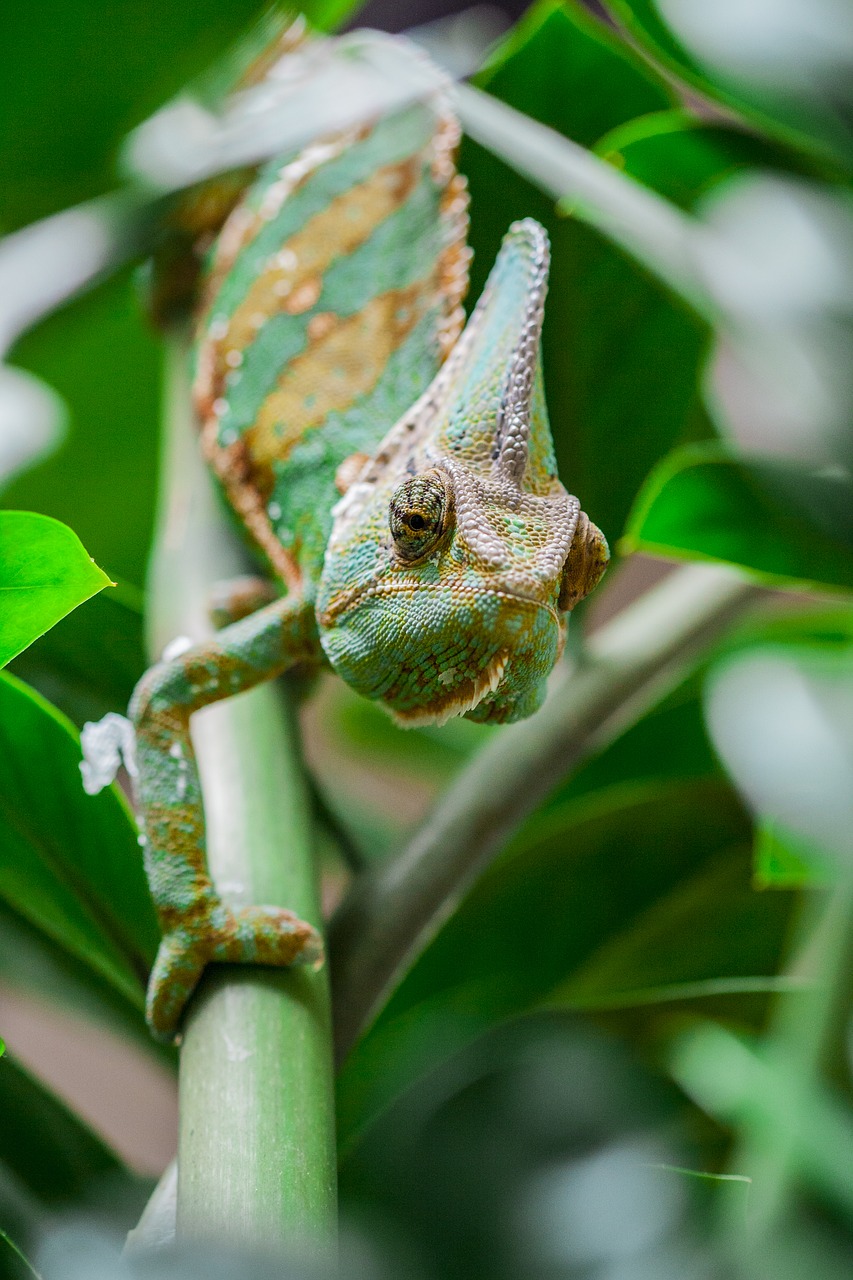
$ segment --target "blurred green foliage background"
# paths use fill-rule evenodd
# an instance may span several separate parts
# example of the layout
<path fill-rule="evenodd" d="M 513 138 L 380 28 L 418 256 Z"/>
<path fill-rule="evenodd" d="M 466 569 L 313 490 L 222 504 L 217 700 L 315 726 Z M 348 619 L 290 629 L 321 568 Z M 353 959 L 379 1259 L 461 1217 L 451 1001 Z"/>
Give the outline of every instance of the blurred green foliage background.
<path fill-rule="evenodd" d="M 647 584 L 648 557 L 729 564 L 769 589 L 757 612 L 711 644 L 654 707 L 568 775 L 450 914 L 344 1065 L 338 1087 L 346 1275 L 552 1280 L 666 1280 L 670 1277 L 843 1277 L 853 1272 L 853 951 L 853 486 L 853 203 L 853 8 L 839 1 L 704 6 L 697 0 L 610 0 L 593 14 L 576 1 L 538 0 L 490 53 L 474 83 L 549 130 L 556 170 L 566 138 L 652 195 L 687 231 L 702 300 L 662 280 L 627 233 L 618 242 L 570 190 L 561 204 L 501 155 L 465 137 L 459 162 L 470 181 L 475 300 L 509 221 L 532 214 L 549 228 L 554 261 L 543 342 L 547 391 L 562 477 L 611 540 L 617 560 L 600 598 L 573 629 L 573 647 Z M 17 656 L 0 680 L 0 981 L 150 1050 L 142 1018 L 144 979 L 157 941 L 129 808 L 115 787 L 90 800 L 79 785 L 77 731 L 86 719 L 123 710 L 145 664 L 141 614 L 157 496 L 163 349 L 141 302 L 135 259 L 34 326 L 13 345 L 7 361 L 55 390 L 63 405 L 52 446 L 0 472 L 2 506 L 61 519 L 117 584 L 71 612 Z M 125 135 L 219 58 L 260 11 L 251 0 L 51 3 L 6 6 L 0 19 L 5 68 L 0 83 L 0 231 L 7 235 L 124 182 L 118 159 Z M 101 1234 L 56 1236 L 57 1214 L 115 1233 L 132 1226 L 149 1187 L 10 1054 L 0 1060 L 0 1228 L 41 1255 L 46 1280 L 130 1275 Z M 347 846 L 367 863 L 389 858 L 493 731 L 464 722 L 403 734 L 378 710 L 328 681 L 305 705 L 306 734 L 327 880 L 340 887 Z M 139 1265 L 138 1275 L 251 1274 L 251 1262 L 186 1258 Z M 307 16 L 324 29 L 358 17 L 346 0 L 317 0 Z M 0 1276 L 27 1274 L 18 1256 L 0 1244 Z"/>

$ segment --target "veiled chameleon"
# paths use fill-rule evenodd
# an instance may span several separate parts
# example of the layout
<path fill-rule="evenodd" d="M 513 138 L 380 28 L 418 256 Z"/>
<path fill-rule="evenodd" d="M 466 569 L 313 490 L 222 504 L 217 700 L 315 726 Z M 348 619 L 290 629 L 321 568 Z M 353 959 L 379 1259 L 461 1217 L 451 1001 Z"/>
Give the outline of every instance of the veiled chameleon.
<path fill-rule="evenodd" d="M 546 678 L 563 648 L 566 612 L 596 584 L 607 563 L 607 543 L 559 482 L 546 410 L 539 350 L 549 259 L 546 232 L 530 219 L 512 225 L 465 331 L 461 304 L 467 281 L 467 196 L 453 163 L 459 132 L 446 91 L 267 164 L 224 222 L 208 258 L 198 307 L 194 391 L 204 451 L 234 510 L 280 585 L 280 598 L 233 596 L 230 623 L 211 641 L 151 669 L 139 684 L 133 703 L 147 872 L 164 935 L 149 989 L 149 1019 L 156 1036 L 170 1039 L 205 964 L 211 960 L 285 964 L 322 956 L 316 930 L 279 907 L 230 908 L 208 877 L 201 793 L 189 733 L 189 716 L 199 708 L 276 676 L 296 664 L 330 666 L 361 694 L 380 701 L 404 726 L 441 721 L 459 713 L 489 723 L 512 721 L 533 713 L 544 698 Z"/>

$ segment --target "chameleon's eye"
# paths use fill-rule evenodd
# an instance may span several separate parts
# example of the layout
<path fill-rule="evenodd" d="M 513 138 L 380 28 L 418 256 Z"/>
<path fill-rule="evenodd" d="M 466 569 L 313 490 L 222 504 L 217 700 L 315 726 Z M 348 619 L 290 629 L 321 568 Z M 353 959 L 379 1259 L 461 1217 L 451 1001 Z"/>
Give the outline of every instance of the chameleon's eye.
<path fill-rule="evenodd" d="M 398 487 L 391 498 L 389 514 L 390 527 L 398 555 L 404 560 L 417 560 L 427 554 L 441 537 L 446 527 L 448 507 L 447 492 L 444 481 L 438 472 L 431 471 L 407 480 Z"/>

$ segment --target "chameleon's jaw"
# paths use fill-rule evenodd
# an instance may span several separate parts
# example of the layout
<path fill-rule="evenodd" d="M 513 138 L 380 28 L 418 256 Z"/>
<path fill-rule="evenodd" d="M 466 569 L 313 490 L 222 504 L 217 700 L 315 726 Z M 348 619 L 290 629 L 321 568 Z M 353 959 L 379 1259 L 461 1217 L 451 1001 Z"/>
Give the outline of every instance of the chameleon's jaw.
<path fill-rule="evenodd" d="M 464 715 L 476 709 L 487 696 L 496 692 L 504 674 L 509 656 L 506 650 L 500 649 L 484 670 L 473 677 L 468 678 L 444 696 L 426 706 L 400 711 L 387 704 L 387 709 L 394 720 L 402 727 L 411 728 L 426 725 L 442 725 L 458 715 Z"/>
<path fill-rule="evenodd" d="M 320 615 L 321 643 L 334 669 L 355 691 L 382 704 L 399 724 L 406 726 L 442 723 L 457 715 L 471 715 L 480 720 L 506 721 L 531 713 L 542 699 L 545 680 L 561 651 L 565 627 L 552 606 L 497 591 L 446 583 L 429 587 L 422 584 L 402 590 L 369 591 L 331 619 L 328 612 Z"/>

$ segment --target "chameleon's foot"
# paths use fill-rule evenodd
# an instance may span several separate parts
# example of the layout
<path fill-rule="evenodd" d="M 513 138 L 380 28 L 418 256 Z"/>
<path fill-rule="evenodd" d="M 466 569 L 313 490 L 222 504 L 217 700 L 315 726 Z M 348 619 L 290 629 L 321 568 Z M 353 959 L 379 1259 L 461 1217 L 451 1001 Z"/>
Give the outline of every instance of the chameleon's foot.
<path fill-rule="evenodd" d="M 147 1004 L 147 1019 L 153 1035 L 161 1041 L 172 1042 L 177 1038 L 183 1012 L 199 981 L 207 962 L 218 962 L 286 966 L 297 963 L 322 964 L 324 956 L 322 939 L 313 927 L 288 910 L 273 906 L 251 906 L 240 909 L 219 908 L 201 936 L 178 927 L 162 939 L 149 982 Z"/>

